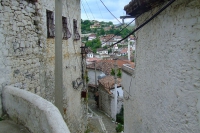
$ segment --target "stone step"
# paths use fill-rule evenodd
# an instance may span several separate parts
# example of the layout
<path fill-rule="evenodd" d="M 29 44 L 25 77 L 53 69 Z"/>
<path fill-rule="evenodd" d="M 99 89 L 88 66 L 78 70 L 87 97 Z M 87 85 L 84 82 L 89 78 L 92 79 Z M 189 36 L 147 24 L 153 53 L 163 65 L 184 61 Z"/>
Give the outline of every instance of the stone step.
<path fill-rule="evenodd" d="M 20 125 L 17 124 L 12 121 L 8 120 L 2 120 L 4 121 L 0 121 L 0 133 L 30 133 L 24 126 Z"/>

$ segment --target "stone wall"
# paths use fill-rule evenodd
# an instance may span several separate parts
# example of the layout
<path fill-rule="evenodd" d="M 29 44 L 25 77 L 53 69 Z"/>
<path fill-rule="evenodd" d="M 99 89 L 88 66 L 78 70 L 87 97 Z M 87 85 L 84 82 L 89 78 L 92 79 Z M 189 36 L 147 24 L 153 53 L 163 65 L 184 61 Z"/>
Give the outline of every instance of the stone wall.
<path fill-rule="evenodd" d="M 58 109 L 51 103 L 37 95 L 27 91 L 17 88 L 10 86 L 6 86 L 2 93 L 3 101 L 3 106 L 5 110 L 11 119 L 17 123 L 22 124 L 28 128 L 31 132 L 36 133 L 70 133 L 70 132 Z"/>
<path fill-rule="evenodd" d="M 47 38 L 47 20 L 46 11 L 48 10 L 54 12 L 54 22 L 55 20 L 55 0 L 41 0 L 37 2 L 31 2 L 28 0 L 2 0 L 0 3 L 0 10 L 2 11 L 0 14 L 0 72 L 1 75 L 0 80 L 0 95 L 2 88 L 6 85 L 10 85 L 27 90 L 44 98 L 53 103 L 55 102 L 54 93 L 54 77 L 55 55 L 55 38 Z M 70 130 L 76 133 L 83 132 L 86 124 L 86 106 L 81 101 L 80 93 L 82 86 L 81 86 L 76 90 L 73 89 L 72 82 L 78 78 L 81 78 L 81 61 L 80 48 L 81 42 L 80 40 L 74 41 L 73 24 L 73 19 L 77 19 L 79 35 L 80 33 L 80 0 L 63 0 L 63 14 L 62 16 L 67 18 L 68 28 L 72 35 L 68 40 L 63 40 L 63 80 L 64 84 L 63 92 L 64 116 L 66 121 L 69 125 Z M 0 105 L 0 109 L 1 111 L 1 103 Z"/>
<path fill-rule="evenodd" d="M 100 109 L 106 113 L 108 115 L 114 118 L 115 107 L 113 106 L 115 105 L 114 102 L 115 104 L 114 99 L 114 94 L 111 94 L 111 95 L 106 91 L 105 90 L 101 85 L 99 88 L 99 109 Z M 120 113 L 120 111 L 123 105 L 123 97 L 117 96 L 117 113 Z M 114 93 L 114 89 L 110 92 Z M 119 90 L 122 88 L 116 88 Z"/>
<path fill-rule="evenodd" d="M 99 109 L 100 109 L 106 113 L 107 115 L 112 116 L 111 107 L 111 102 L 114 97 L 111 95 L 109 95 L 107 91 L 106 92 L 104 88 L 100 86 L 99 89 Z"/>
<path fill-rule="evenodd" d="M 130 96 L 124 102 L 126 106 L 124 110 L 125 118 L 125 132 L 144 133 L 186 133 L 199 133 L 200 131 L 200 87 L 200 30 L 200 0 L 176 0 L 173 4 L 135 34 L 138 37 L 136 47 L 136 65 L 134 73 L 131 77 L 133 78 L 130 89 L 127 90 L 129 94 L 124 94 Z M 138 18 L 136 22 L 137 26 L 141 24 L 161 7 L 161 6 L 149 12 L 145 13 Z M 123 86 L 126 83 L 124 78 L 129 76 L 122 74 Z"/>

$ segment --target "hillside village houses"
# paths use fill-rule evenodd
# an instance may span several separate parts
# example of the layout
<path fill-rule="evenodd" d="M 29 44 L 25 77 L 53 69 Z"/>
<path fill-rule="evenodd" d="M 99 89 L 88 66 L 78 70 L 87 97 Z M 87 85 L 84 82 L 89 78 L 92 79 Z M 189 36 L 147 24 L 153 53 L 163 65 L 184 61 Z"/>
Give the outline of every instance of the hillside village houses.
<path fill-rule="evenodd" d="M 92 40 L 96 39 L 96 34 L 90 34 L 88 37 L 88 41 L 92 41 Z"/>
<path fill-rule="evenodd" d="M 94 21 L 93 20 L 94 24 L 90 26 L 90 29 L 101 28 L 101 26 L 99 22 L 98 21 Z"/>
<path fill-rule="evenodd" d="M 121 66 L 122 68 L 123 64 L 127 64 L 131 67 L 134 68 L 134 63 L 126 60 L 115 60 L 107 60 L 103 59 L 105 60 L 98 60 L 94 61 L 90 64 L 87 65 L 87 71 L 89 80 L 88 83 L 89 90 L 93 90 L 94 94 L 98 94 L 99 95 L 95 95 L 97 107 L 109 116 L 111 116 L 114 120 L 117 112 L 118 113 L 119 113 L 122 107 L 123 103 L 123 90 L 121 86 L 121 77 L 117 78 L 117 86 L 115 87 L 115 80 L 114 76 L 111 75 L 112 70 L 116 69 L 115 68 L 115 62 L 117 66 L 116 70 L 119 72 L 121 72 Z M 116 107 L 117 105 L 116 112 L 115 109 L 115 94 L 117 100 Z M 116 95 L 115 92 L 114 92 L 116 88 L 116 91 L 117 91 Z"/>
<path fill-rule="evenodd" d="M 1 0 L 0 7 L 1 12 L 0 15 L 0 67 L 0 116 L 7 114 L 13 120 L 18 123 L 22 123 L 26 127 L 32 132 L 44 132 L 48 133 L 53 132 L 61 133 L 70 131 L 72 133 L 83 133 L 87 124 L 87 106 L 81 97 L 81 92 L 84 87 L 81 83 L 82 75 L 82 68 L 81 63 L 82 59 L 80 54 L 81 50 L 80 31 L 80 0 L 64 0 L 60 3 L 54 0 Z M 63 58 L 57 58 L 55 50 L 55 39 L 60 37 L 62 40 L 62 52 L 59 52 Z M 57 64 L 62 68 L 56 70 L 57 71 L 62 73 L 56 76 L 61 76 L 59 79 L 55 78 L 55 61 L 62 62 Z M 58 8 L 63 10 L 60 14 L 55 14 L 55 2 L 63 8 Z M 57 22 L 55 18 L 60 15 L 62 19 L 60 26 L 56 25 Z M 60 84 L 61 87 L 55 89 L 55 80 L 57 82 L 63 80 L 63 84 Z M 56 104 L 56 97 L 60 100 L 57 105 L 61 106 L 60 111 L 52 104 Z M 58 27 L 61 27 L 58 36 L 55 37 L 56 33 Z M 78 86 L 71 84 L 75 81 L 79 82 Z M 58 98 L 58 94 L 62 94 Z"/>
<path fill-rule="evenodd" d="M 126 65 L 122 67 L 123 72 L 122 75 L 122 85 L 124 89 L 124 133 L 192 133 L 200 133 L 200 50 L 200 0 L 146 0 L 147 1 L 139 0 L 131 0 L 129 4 L 125 8 L 126 13 L 136 18 L 136 27 L 138 27 L 150 18 L 149 14 L 155 14 L 163 7 L 167 8 L 157 15 L 148 23 L 138 31 L 135 34 L 137 38 L 136 45 L 136 49 L 135 68 L 133 69 Z"/>

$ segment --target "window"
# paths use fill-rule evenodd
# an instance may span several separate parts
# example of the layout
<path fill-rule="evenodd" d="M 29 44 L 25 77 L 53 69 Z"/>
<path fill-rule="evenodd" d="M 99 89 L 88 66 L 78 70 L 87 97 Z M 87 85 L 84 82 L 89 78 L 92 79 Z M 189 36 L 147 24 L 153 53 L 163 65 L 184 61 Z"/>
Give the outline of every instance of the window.
<path fill-rule="evenodd" d="M 66 17 L 62 17 L 63 31 L 63 39 L 67 40 L 67 39 L 71 37 L 71 34 L 67 26 L 68 26 L 67 23 L 67 18 Z"/>
<path fill-rule="evenodd" d="M 47 11 L 49 10 L 46 11 L 47 17 L 47 38 L 51 38 L 55 37 L 55 30 L 54 19 L 54 15 L 52 11 Z"/>
<path fill-rule="evenodd" d="M 80 36 L 78 32 L 77 25 L 77 20 L 73 19 L 73 26 L 74 30 L 73 28 L 74 32 L 74 40 L 80 40 Z"/>

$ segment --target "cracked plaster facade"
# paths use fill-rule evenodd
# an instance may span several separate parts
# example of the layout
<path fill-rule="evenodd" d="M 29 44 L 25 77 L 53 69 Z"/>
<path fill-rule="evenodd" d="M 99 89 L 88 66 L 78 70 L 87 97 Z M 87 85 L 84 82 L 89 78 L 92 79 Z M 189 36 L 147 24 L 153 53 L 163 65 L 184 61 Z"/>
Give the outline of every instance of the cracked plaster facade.
<path fill-rule="evenodd" d="M 136 62 L 135 70 L 132 70 L 131 74 L 123 71 L 122 78 L 122 84 L 125 90 L 124 97 L 124 108 L 125 132 L 128 133 L 134 132 L 135 133 L 200 133 L 200 35 L 200 0 L 176 0 L 173 4 L 155 18 L 135 34 L 138 38 L 136 42 Z M 136 22 L 137 26 L 141 25 L 149 16 L 149 14 L 154 14 L 162 6 L 154 8 L 150 11 L 143 14 L 137 18 Z"/>
<path fill-rule="evenodd" d="M 28 0 L 1 0 L 0 5 L 0 69 L 0 95 L 3 89 L 6 85 L 11 85 L 18 88 L 27 90 L 44 98 L 53 103 L 55 102 L 54 93 L 54 77 L 55 55 L 55 38 L 47 38 L 47 27 L 46 10 L 53 11 L 54 15 L 54 22 L 55 20 L 55 0 L 40 0 L 36 2 L 31 2 Z M 72 33 L 72 37 L 67 40 L 63 40 L 63 100 L 64 118 L 71 132 L 77 133 L 84 131 L 86 124 L 86 107 L 81 100 L 81 86 L 78 90 L 74 90 L 71 82 L 81 77 L 81 57 L 80 50 L 81 42 L 80 40 L 74 41 L 73 36 L 73 19 L 76 19 L 78 23 L 78 30 L 80 34 L 80 0 L 63 0 L 63 16 L 67 18 L 69 31 Z M 0 116 L 2 113 L 2 109 L 1 98 L 0 101 Z"/>

